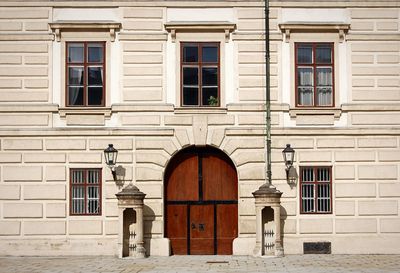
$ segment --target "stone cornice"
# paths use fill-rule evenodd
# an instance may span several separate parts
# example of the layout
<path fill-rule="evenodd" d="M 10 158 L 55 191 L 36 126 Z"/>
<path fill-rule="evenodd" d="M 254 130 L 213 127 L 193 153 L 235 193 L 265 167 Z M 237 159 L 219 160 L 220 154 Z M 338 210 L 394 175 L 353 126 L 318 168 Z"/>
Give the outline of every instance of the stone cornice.
<path fill-rule="evenodd" d="M 164 24 L 165 28 L 171 35 L 172 41 L 175 42 L 177 32 L 199 32 L 197 31 L 206 32 L 225 32 L 225 41 L 228 42 L 230 38 L 230 33 L 234 31 L 236 27 L 236 24 L 229 22 L 222 21 L 222 22 L 215 21 L 205 22 L 192 22 L 181 21 L 177 22 L 169 22 Z"/>
<path fill-rule="evenodd" d="M 115 40 L 115 32 L 121 28 L 121 23 L 108 21 L 59 21 L 57 22 L 49 23 L 50 28 L 52 29 L 56 37 L 57 42 L 60 42 L 61 38 L 61 33 L 64 31 L 68 31 L 97 30 L 110 31 L 111 42 Z"/>
<path fill-rule="evenodd" d="M 350 28 L 350 24 L 342 22 L 287 22 L 279 24 L 279 27 L 285 36 L 285 41 L 289 43 L 291 33 L 296 32 L 338 32 L 340 41 L 344 40 L 346 34 Z"/>

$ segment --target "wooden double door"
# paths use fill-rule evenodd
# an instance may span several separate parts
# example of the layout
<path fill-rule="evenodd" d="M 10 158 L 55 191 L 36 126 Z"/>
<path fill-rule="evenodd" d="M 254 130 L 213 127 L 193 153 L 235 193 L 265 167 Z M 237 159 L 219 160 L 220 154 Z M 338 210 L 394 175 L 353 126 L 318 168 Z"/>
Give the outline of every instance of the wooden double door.
<path fill-rule="evenodd" d="M 179 153 L 173 158 L 166 171 L 166 185 L 165 190 L 166 202 L 165 211 L 166 219 L 165 224 L 166 236 L 171 240 L 172 254 L 183 255 L 195 254 L 200 255 L 211 255 L 216 254 L 227 255 L 232 254 L 232 244 L 238 233 L 238 206 L 237 175 L 233 163 L 225 154 L 214 148 L 189 148 Z"/>

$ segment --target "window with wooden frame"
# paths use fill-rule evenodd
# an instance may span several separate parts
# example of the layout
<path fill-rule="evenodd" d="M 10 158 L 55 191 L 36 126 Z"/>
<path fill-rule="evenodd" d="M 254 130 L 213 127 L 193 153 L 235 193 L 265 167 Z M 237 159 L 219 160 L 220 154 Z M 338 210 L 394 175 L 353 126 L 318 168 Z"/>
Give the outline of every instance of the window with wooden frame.
<path fill-rule="evenodd" d="M 70 215 L 101 215 L 101 179 L 102 181 L 101 173 L 101 169 L 70 169 Z"/>
<path fill-rule="evenodd" d="M 220 47 L 219 43 L 204 42 L 183 42 L 181 45 L 181 106 L 217 107 L 220 106 Z"/>
<path fill-rule="evenodd" d="M 296 107 L 334 107 L 334 43 L 295 43 L 295 69 Z"/>
<path fill-rule="evenodd" d="M 66 42 L 66 106 L 70 107 L 74 106 L 85 107 L 94 107 L 105 106 L 105 42 Z"/>
<path fill-rule="evenodd" d="M 328 214 L 332 213 L 332 167 L 318 167 L 315 166 L 311 167 L 300 167 L 300 193 L 301 199 L 300 210 L 302 214 Z"/>

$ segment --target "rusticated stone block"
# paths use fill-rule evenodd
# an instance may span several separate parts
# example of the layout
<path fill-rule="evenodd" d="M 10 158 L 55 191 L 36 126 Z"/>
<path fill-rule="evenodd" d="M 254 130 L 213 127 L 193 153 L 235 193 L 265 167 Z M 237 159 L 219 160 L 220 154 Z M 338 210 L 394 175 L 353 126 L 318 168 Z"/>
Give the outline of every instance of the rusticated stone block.
<path fill-rule="evenodd" d="M 24 224 L 24 231 L 25 235 L 65 235 L 66 233 L 66 222 L 64 221 L 25 221 Z"/>
<path fill-rule="evenodd" d="M 4 181 L 16 181 L 33 182 L 42 181 L 42 175 L 43 175 L 41 166 L 4 166 L 3 169 L 3 177 Z"/>
<path fill-rule="evenodd" d="M 46 143 L 46 149 L 49 150 L 82 150 L 86 149 L 86 141 L 83 139 L 47 139 L 45 145 Z"/>
<path fill-rule="evenodd" d="M 4 152 L 0 153 L 0 163 L 20 163 L 22 159 L 22 155 L 19 153 L 2 153 Z"/>
<path fill-rule="evenodd" d="M 65 185 L 28 185 L 23 187 L 23 195 L 25 200 L 65 200 L 66 198 L 66 192 Z"/>
<path fill-rule="evenodd" d="M 379 183 L 379 193 L 380 197 L 400 197 L 400 183 Z"/>
<path fill-rule="evenodd" d="M 25 153 L 24 156 L 24 162 L 27 163 L 65 163 L 66 161 L 66 155 L 63 153 Z"/>
<path fill-rule="evenodd" d="M 20 186 L 18 185 L 0 185 L 0 200 L 19 200 L 20 198 Z"/>
<path fill-rule="evenodd" d="M 333 220 L 331 219 L 300 219 L 299 221 L 300 233 L 303 234 L 307 234 L 326 233 L 332 233 L 333 231 Z"/>
<path fill-rule="evenodd" d="M 102 153 L 98 152 L 99 153 L 88 152 L 82 153 L 84 152 L 80 153 L 69 153 L 69 162 L 72 163 L 101 163 L 102 161 L 103 156 Z"/>
<path fill-rule="evenodd" d="M 108 235 L 117 235 L 118 233 L 119 224 L 118 220 L 112 220 L 108 221 L 105 221 L 105 234 Z"/>
<path fill-rule="evenodd" d="M 46 181 L 65 181 L 66 179 L 66 170 L 64 166 L 46 166 L 46 171 L 45 173 L 46 177 Z"/>
<path fill-rule="evenodd" d="M 116 149 L 119 150 L 132 150 L 133 146 L 132 141 L 132 139 L 93 139 L 89 140 L 89 149 L 94 150 L 103 150 L 108 147 L 108 144 L 113 144 Z"/>
<path fill-rule="evenodd" d="M 151 149 L 160 150 L 158 149 L 165 150 L 168 154 L 172 155 L 178 150 L 174 143 L 170 140 L 157 140 L 157 141 L 145 139 L 137 139 L 136 142 L 136 146 L 137 150 L 142 150 Z"/>
<path fill-rule="evenodd" d="M 169 157 L 167 157 L 163 151 L 138 151 L 136 154 L 136 162 L 139 163 L 147 163 L 159 165 L 159 166 L 164 167 L 169 159 Z"/>
<path fill-rule="evenodd" d="M 240 180 L 261 180 L 265 179 L 265 171 L 264 164 L 263 164 L 252 163 L 241 166 L 238 170 L 238 175 Z"/>
<path fill-rule="evenodd" d="M 355 214 L 355 202 L 353 201 L 336 201 L 334 205 L 334 211 L 337 216 L 354 216 Z"/>
<path fill-rule="evenodd" d="M 359 215 L 398 215 L 398 201 L 396 200 L 375 200 L 371 201 L 359 201 L 358 204 L 358 209 Z"/>
<path fill-rule="evenodd" d="M 349 198 L 362 197 L 376 197 L 376 187 L 375 183 L 336 183 L 335 187 L 336 197 L 337 198 L 345 197 Z"/>
<path fill-rule="evenodd" d="M 0 235 L 5 236 L 20 235 L 20 231 L 21 223 L 18 221 L 0 221 Z"/>
<path fill-rule="evenodd" d="M 3 208 L 3 217 L 6 218 L 42 218 L 43 216 L 43 211 L 42 204 L 36 203 L 4 203 Z"/>
<path fill-rule="evenodd" d="M 2 146 L 4 150 L 42 150 L 43 148 L 43 144 L 41 139 L 3 139 L 3 144 Z"/>
<path fill-rule="evenodd" d="M 69 229 L 68 233 L 72 235 L 98 235 L 102 234 L 102 221 L 100 220 L 70 220 L 69 223 Z"/>
<path fill-rule="evenodd" d="M 358 166 L 358 173 L 359 179 L 369 179 L 378 180 L 393 179 L 397 179 L 398 171 L 398 169 L 396 165 L 360 165 L 362 166 Z"/>
<path fill-rule="evenodd" d="M 366 218 L 364 219 L 360 218 L 358 219 L 336 219 L 336 233 L 376 233 L 377 231 L 377 221 L 376 219 Z"/>
<path fill-rule="evenodd" d="M 396 218 L 392 218 L 388 219 L 380 219 L 380 231 L 383 233 L 399 233 L 400 231 L 400 219 Z"/>
<path fill-rule="evenodd" d="M 66 216 L 66 204 L 64 203 L 47 203 L 46 206 L 46 217 L 49 218 L 65 218 Z"/>
<path fill-rule="evenodd" d="M 137 167 L 136 170 L 136 180 L 139 181 L 161 181 L 162 179 L 162 172 L 163 171 L 145 167 Z"/>

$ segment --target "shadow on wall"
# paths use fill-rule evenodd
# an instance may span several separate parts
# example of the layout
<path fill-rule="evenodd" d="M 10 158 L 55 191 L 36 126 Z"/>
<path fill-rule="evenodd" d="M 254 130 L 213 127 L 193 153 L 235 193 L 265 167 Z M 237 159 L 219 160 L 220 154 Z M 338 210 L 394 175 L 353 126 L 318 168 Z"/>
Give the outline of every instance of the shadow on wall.
<path fill-rule="evenodd" d="M 146 255 L 149 256 L 150 254 L 151 244 L 152 234 L 153 222 L 155 221 L 156 217 L 155 213 L 149 206 L 145 205 L 143 210 L 144 214 L 144 243 L 146 251 Z"/>
<path fill-rule="evenodd" d="M 282 242 L 282 246 L 284 246 L 284 242 L 285 238 L 283 237 L 285 237 L 284 230 L 286 222 L 287 217 L 287 213 L 286 209 L 282 206 L 280 206 L 280 210 L 281 216 L 280 214 L 281 222 L 281 234 Z"/>

